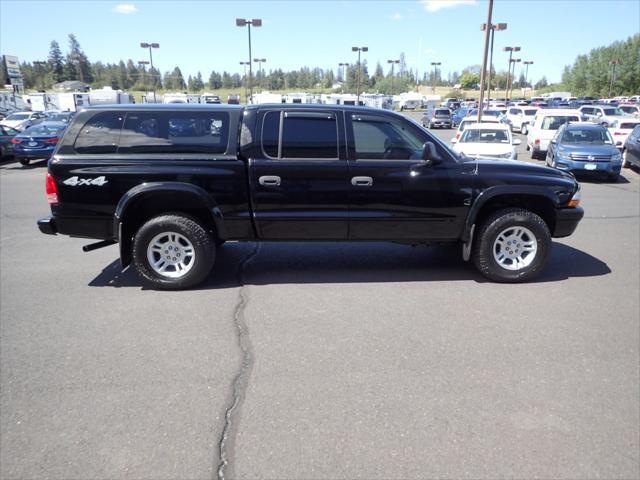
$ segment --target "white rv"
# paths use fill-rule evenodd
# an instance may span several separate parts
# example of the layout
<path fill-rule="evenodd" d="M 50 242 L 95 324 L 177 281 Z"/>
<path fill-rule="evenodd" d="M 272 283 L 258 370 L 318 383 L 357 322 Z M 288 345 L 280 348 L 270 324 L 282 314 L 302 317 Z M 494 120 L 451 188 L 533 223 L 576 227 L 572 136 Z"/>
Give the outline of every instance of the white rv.
<path fill-rule="evenodd" d="M 379 93 L 374 94 L 367 93 L 360 95 L 361 103 L 368 107 L 384 109 L 393 109 L 393 98 L 392 96 Z"/>
<path fill-rule="evenodd" d="M 129 104 L 134 103 L 133 96 L 120 90 L 114 90 L 110 87 L 103 87 L 105 88 L 92 90 L 89 93 L 89 101 L 91 105 L 110 104 Z"/>
<path fill-rule="evenodd" d="M 302 104 L 308 104 L 315 103 L 315 96 L 311 94 L 300 92 L 302 93 L 289 93 L 284 95 L 283 99 L 283 103 Z"/>
<path fill-rule="evenodd" d="M 200 95 L 200 103 L 209 104 L 220 104 L 221 100 L 219 95 L 215 95 L 211 93 L 204 93 Z"/>

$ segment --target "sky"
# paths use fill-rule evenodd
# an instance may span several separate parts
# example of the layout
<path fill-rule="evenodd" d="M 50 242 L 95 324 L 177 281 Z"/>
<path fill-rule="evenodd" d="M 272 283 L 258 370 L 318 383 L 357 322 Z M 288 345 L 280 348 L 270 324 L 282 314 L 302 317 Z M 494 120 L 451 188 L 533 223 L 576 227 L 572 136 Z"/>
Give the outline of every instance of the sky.
<path fill-rule="evenodd" d="M 239 62 L 248 59 L 247 29 L 235 26 L 235 18 L 261 18 L 263 27 L 251 29 L 253 58 L 266 58 L 265 70 L 279 68 L 290 70 L 305 66 L 338 69 L 338 63 L 354 63 L 358 55 L 350 50 L 352 46 L 367 46 L 369 51 L 363 54 L 372 73 L 378 60 L 388 70 L 387 59 L 396 59 L 404 52 L 408 68 L 417 69 L 420 76 L 434 62 L 441 62 L 442 75 L 481 63 L 484 38 L 479 26 L 486 21 L 488 1 L 481 0 L 366 1 L 362 0 L 290 1 L 132 1 L 115 2 L 86 0 L 70 1 L 0 0 L 0 53 L 19 57 L 20 61 L 46 60 L 51 40 L 57 40 L 65 54 L 68 48 L 68 33 L 74 33 L 91 62 L 115 63 L 121 59 L 148 60 L 148 52 L 139 46 L 140 42 L 158 42 L 161 48 L 154 50 L 154 65 L 164 73 L 179 65 L 185 79 L 201 70 L 205 82 L 211 70 L 243 73 Z M 563 67 L 594 48 L 640 33 L 640 0 L 494 0 L 493 23 L 508 23 L 507 30 L 495 33 L 494 68 L 506 71 L 509 55 L 501 50 L 505 45 L 522 47 L 519 58 L 534 62 L 529 69 L 529 78 L 535 82 L 544 75 L 552 83 L 560 80 Z"/>

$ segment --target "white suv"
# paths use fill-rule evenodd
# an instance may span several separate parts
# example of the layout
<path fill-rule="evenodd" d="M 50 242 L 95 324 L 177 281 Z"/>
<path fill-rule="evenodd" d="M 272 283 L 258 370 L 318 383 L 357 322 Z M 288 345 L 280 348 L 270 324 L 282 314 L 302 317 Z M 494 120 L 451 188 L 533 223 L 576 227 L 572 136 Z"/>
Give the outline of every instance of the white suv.
<path fill-rule="evenodd" d="M 527 141 L 527 150 L 531 150 L 531 159 L 544 158 L 550 142 L 553 138 L 560 126 L 566 123 L 580 121 L 580 112 L 572 109 L 540 109 L 536 114 L 533 121 L 528 130 Z"/>
<path fill-rule="evenodd" d="M 538 107 L 520 106 L 514 106 L 507 109 L 506 118 L 511 127 L 512 131 L 518 131 L 524 135 L 528 134 L 528 126 L 532 123 L 535 116 L 539 109 Z"/>
<path fill-rule="evenodd" d="M 600 124 L 605 127 L 609 127 L 613 122 L 625 116 L 624 112 L 615 106 L 599 105 L 583 105 L 578 109 L 585 120 Z"/>

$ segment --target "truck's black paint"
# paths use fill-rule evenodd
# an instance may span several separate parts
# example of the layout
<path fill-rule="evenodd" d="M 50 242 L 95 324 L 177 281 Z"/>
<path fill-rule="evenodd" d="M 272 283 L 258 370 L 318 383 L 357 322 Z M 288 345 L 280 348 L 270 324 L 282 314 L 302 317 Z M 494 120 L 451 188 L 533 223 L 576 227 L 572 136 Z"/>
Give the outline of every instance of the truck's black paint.
<path fill-rule="evenodd" d="M 579 187 L 572 175 L 550 168 L 518 162 L 460 159 L 426 130 L 402 116 L 391 112 L 358 107 L 322 105 L 278 105 L 240 107 L 216 105 L 114 106 L 91 108 L 78 112 L 48 166 L 58 188 L 60 204 L 52 207 L 52 217 L 38 222 L 41 232 L 116 241 L 120 242 L 123 265 L 130 263 L 132 238 L 146 215 L 186 211 L 208 227 L 217 240 L 385 240 L 412 243 L 436 241 L 469 241 L 474 224 L 499 207 L 517 206 L 532 210 L 543 218 L 553 236 L 559 237 L 571 234 L 582 217 L 582 208 L 568 208 L 568 202 Z M 110 110 L 131 112 L 161 109 L 169 111 L 227 111 L 231 119 L 227 149 L 223 154 L 76 154 L 73 144 L 84 124 L 96 113 Z M 338 123 L 338 159 L 279 160 L 267 157 L 260 144 L 262 120 L 266 112 L 281 111 L 326 111 L 335 115 Z M 392 117 L 401 122 L 424 142 L 433 142 L 438 157 L 429 160 L 355 159 L 351 116 L 356 114 Z M 62 182 L 73 176 L 86 178 L 105 177 L 109 182 L 102 186 L 68 186 Z M 261 176 L 281 177 L 280 185 L 260 185 Z M 369 177 L 373 179 L 371 187 L 351 184 L 354 177 Z"/>

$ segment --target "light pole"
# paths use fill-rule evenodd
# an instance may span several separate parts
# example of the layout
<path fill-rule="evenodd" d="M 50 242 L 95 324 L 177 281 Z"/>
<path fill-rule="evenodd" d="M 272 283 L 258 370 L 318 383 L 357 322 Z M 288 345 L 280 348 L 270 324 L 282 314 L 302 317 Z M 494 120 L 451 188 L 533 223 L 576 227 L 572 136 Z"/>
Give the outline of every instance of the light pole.
<path fill-rule="evenodd" d="M 389 59 L 388 58 L 387 63 L 391 64 L 391 94 L 393 97 L 394 93 L 394 68 L 395 64 L 399 64 L 400 60 Z"/>
<path fill-rule="evenodd" d="M 485 28 L 485 36 L 483 52 L 483 58 L 481 70 L 480 87 L 480 91 L 478 108 L 477 119 L 478 123 L 480 123 L 482 114 L 483 106 L 483 99 L 485 84 L 485 79 L 487 67 L 487 57 L 488 57 L 490 30 Z M 493 0 L 488 1 L 487 25 L 492 25 L 492 20 Z M 477 172 L 477 162 L 476 164 L 476 174 Z"/>
<path fill-rule="evenodd" d="M 247 26 L 248 30 L 249 59 L 249 86 L 250 96 L 254 95 L 253 94 L 252 73 L 252 66 L 251 61 L 252 57 L 251 46 L 251 26 L 258 27 L 262 26 L 262 19 L 246 19 L 236 18 L 236 26 L 241 27 Z M 249 98 L 246 103 L 249 104 Z"/>
<path fill-rule="evenodd" d="M 247 86 L 247 82 L 246 67 L 252 63 L 250 62 L 248 62 L 240 61 L 239 64 L 244 66 L 244 75 L 243 79 L 244 79 L 245 100 L 247 103 L 248 105 Z"/>
<path fill-rule="evenodd" d="M 490 102 L 491 92 L 491 80 L 493 65 L 493 57 L 494 39 L 495 31 L 507 30 L 507 23 L 498 23 L 491 25 L 490 36 L 490 55 L 489 66 L 487 74 L 487 98 Z M 483 23 L 481 26 L 481 31 L 485 31 L 487 23 Z"/>
<path fill-rule="evenodd" d="M 141 60 L 143 61 L 138 61 L 138 64 L 143 66 L 142 75 L 142 80 L 143 86 L 146 86 L 145 77 L 144 72 L 145 74 L 145 69 L 144 65 L 146 65 L 150 64 L 150 62 L 145 60 Z M 146 99 L 146 94 L 145 96 L 145 101 Z"/>
<path fill-rule="evenodd" d="M 511 99 L 513 92 L 512 93 L 513 87 L 513 79 L 515 75 L 515 64 L 521 62 L 521 58 L 516 58 L 518 59 L 512 59 L 511 62 L 513 65 L 513 73 L 510 74 L 509 95 L 508 99 Z M 511 72 L 511 68 L 510 66 L 510 70 Z"/>
<path fill-rule="evenodd" d="M 149 52 L 150 60 L 150 68 L 152 79 L 153 102 L 156 103 L 156 96 L 155 89 L 156 83 L 154 79 L 153 80 L 154 71 L 152 53 L 152 49 L 156 49 L 159 48 L 159 43 L 148 43 L 142 42 L 140 44 L 141 48 L 148 48 Z"/>
<path fill-rule="evenodd" d="M 32 64 L 37 65 L 41 80 L 41 86 L 43 91 L 45 90 L 44 81 L 44 73 L 42 69 L 43 66 L 47 64 L 47 62 L 45 61 L 34 61 Z"/>
<path fill-rule="evenodd" d="M 361 72 L 361 52 L 366 52 L 368 51 L 368 47 L 352 47 L 352 51 L 354 52 L 358 52 L 357 78 L 357 100 L 356 104 L 359 106 L 360 105 L 359 100 L 360 94 Z"/>
<path fill-rule="evenodd" d="M 610 62 L 611 66 L 612 64 L 612 69 L 610 85 L 609 93 L 609 97 L 611 97 L 612 93 L 613 84 L 615 80 L 615 75 L 616 65 L 620 63 L 618 59 L 615 59 Z"/>
<path fill-rule="evenodd" d="M 262 63 L 266 62 L 266 58 L 254 58 L 253 61 L 259 64 L 259 69 L 258 73 L 261 77 L 259 84 L 260 88 L 265 88 L 262 86 L 264 79 L 264 73 L 262 69 Z"/>
<path fill-rule="evenodd" d="M 516 53 L 522 49 L 519 47 L 512 47 L 508 46 L 503 48 L 503 51 L 509 51 L 508 74 L 505 91 L 505 100 L 509 99 L 508 98 L 509 81 L 510 77 L 510 72 L 512 60 L 512 54 L 515 50 Z"/>
<path fill-rule="evenodd" d="M 441 65 L 441 62 L 431 62 L 431 64 L 434 68 L 433 70 L 432 87 L 432 93 L 435 94 L 435 85 L 436 79 L 437 67 Z"/>
<path fill-rule="evenodd" d="M 525 61 L 522 63 L 526 66 L 525 69 L 525 82 L 527 87 L 529 86 L 528 77 L 528 71 L 529 65 L 534 64 L 534 62 L 532 61 Z M 526 97 L 526 89 L 525 91 L 525 99 Z"/>

